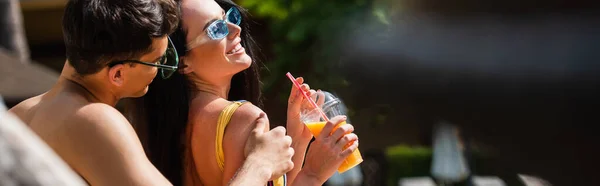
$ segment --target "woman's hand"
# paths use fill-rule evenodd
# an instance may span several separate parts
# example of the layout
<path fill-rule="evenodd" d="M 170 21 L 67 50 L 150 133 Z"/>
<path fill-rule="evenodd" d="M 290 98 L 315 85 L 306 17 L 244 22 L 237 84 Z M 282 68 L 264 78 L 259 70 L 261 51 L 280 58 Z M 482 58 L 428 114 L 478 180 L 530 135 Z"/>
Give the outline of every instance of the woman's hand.
<path fill-rule="evenodd" d="M 301 183 L 316 183 L 317 185 L 322 184 L 337 171 L 338 168 L 351 153 L 358 148 L 358 137 L 353 132 L 354 128 L 351 124 L 340 125 L 334 132 L 333 130 L 337 125 L 346 120 L 346 116 L 336 116 L 327 122 L 320 134 L 309 147 L 304 166 L 298 176 L 296 182 Z"/>
<path fill-rule="evenodd" d="M 299 89 L 295 86 L 292 86 L 290 95 L 288 101 L 287 117 L 287 121 L 286 128 L 289 136 L 291 136 L 295 143 L 305 142 L 308 143 L 313 137 L 309 130 L 302 122 L 300 118 L 300 114 L 303 109 L 307 109 L 308 101 L 302 95 L 301 91 L 304 91 L 311 95 L 315 97 L 314 91 L 310 91 L 309 85 L 303 83 L 304 81 L 302 77 L 300 77 L 295 80 L 301 85 L 301 89 Z"/>
<path fill-rule="evenodd" d="M 309 100 L 304 98 L 301 91 L 305 91 L 313 100 L 317 100 L 317 105 L 322 105 L 324 101 L 324 95 L 321 91 L 317 92 L 313 90 L 310 90 L 308 84 L 303 84 L 304 80 L 300 77 L 295 80 L 302 84 L 300 90 L 296 86 L 292 86 L 290 96 L 288 100 L 287 121 L 286 127 L 289 135 L 292 139 L 292 147 L 296 152 L 292 158 L 292 160 L 296 166 L 291 171 L 287 173 L 288 181 L 292 183 L 300 171 L 301 167 L 303 164 L 305 153 L 309 143 L 313 136 L 308 128 L 304 124 L 301 119 L 301 112 L 305 112 L 315 108 L 310 104 Z M 321 99 L 316 99 L 318 94 Z"/>

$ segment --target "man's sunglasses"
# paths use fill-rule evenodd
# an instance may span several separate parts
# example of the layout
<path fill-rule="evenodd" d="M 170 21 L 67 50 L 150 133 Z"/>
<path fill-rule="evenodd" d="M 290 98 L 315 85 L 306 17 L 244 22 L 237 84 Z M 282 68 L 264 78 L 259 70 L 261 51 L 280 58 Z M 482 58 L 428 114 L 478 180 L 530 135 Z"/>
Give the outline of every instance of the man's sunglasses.
<path fill-rule="evenodd" d="M 137 60 L 123 60 L 111 62 L 108 66 L 112 67 L 113 66 L 118 64 L 129 63 L 137 63 L 139 64 L 151 66 L 159 68 L 160 72 L 162 78 L 165 79 L 169 78 L 178 68 L 179 58 L 176 50 L 170 38 L 168 36 L 168 45 L 167 49 L 160 59 L 155 62 L 144 62 Z"/>
<path fill-rule="evenodd" d="M 229 30 L 227 24 L 227 23 L 231 23 L 239 26 L 242 19 L 240 11 L 236 7 L 232 7 L 226 12 L 225 16 L 225 20 L 216 20 L 209 24 L 206 28 L 206 32 L 208 37 L 212 40 L 219 40 L 225 38 L 229 34 Z M 205 42 L 203 37 L 201 35 L 189 43 L 187 45 L 188 51 L 196 47 Z"/>

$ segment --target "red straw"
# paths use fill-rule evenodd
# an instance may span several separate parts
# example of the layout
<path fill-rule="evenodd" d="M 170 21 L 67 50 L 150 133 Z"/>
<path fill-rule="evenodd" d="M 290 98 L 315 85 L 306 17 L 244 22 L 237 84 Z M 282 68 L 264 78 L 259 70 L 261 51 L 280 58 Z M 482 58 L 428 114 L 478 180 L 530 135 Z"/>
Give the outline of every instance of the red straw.
<path fill-rule="evenodd" d="M 295 80 L 297 79 L 293 77 L 289 71 L 286 75 L 292 82 L 300 91 L 305 98 L 308 99 L 312 106 L 313 105 L 315 107 L 320 114 L 324 120 L 328 122 L 329 120 L 325 113 L 322 110 L 306 93 L 306 92 L 301 89 L 301 85 Z"/>

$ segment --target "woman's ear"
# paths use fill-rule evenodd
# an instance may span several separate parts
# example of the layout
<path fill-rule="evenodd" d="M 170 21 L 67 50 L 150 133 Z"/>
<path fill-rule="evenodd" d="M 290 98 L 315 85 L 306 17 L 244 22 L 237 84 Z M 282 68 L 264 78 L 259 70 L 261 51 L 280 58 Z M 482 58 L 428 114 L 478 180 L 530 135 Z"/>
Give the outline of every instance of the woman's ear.
<path fill-rule="evenodd" d="M 191 67 L 191 64 L 187 62 L 185 57 L 183 56 L 182 55 L 179 59 L 180 62 L 178 70 L 179 68 L 179 73 L 184 74 L 188 74 L 194 71 L 192 69 Z"/>
<path fill-rule="evenodd" d="M 118 64 L 112 67 L 109 67 L 108 71 L 109 79 L 110 83 L 116 86 L 123 86 L 124 82 L 124 65 L 122 64 Z"/>

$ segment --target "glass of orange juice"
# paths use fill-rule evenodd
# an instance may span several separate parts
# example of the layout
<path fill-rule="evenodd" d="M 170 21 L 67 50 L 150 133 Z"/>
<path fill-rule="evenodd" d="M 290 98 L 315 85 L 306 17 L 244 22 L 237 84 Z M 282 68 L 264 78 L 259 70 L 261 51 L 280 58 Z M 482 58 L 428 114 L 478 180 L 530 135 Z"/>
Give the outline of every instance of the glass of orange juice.
<path fill-rule="evenodd" d="M 324 96 L 316 99 L 325 99 L 322 105 L 320 105 L 322 110 L 326 114 L 328 118 L 332 118 L 338 115 L 346 115 L 346 108 L 339 98 L 328 92 L 322 91 Z M 306 110 L 301 112 L 301 119 L 316 138 L 319 135 L 326 123 L 319 113 L 317 109 L 312 109 L 310 110 Z M 338 173 L 342 173 L 360 164 L 363 160 L 359 150 L 357 148 L 350 156 L 346 158 L 344 162 L 338 168 Z M 348 122 L 350 122 L 348 118 L 346 121 L 341 123 L 334 127 L 332 132 L 336 130 L 339 126 L 344 125 Z"/>

